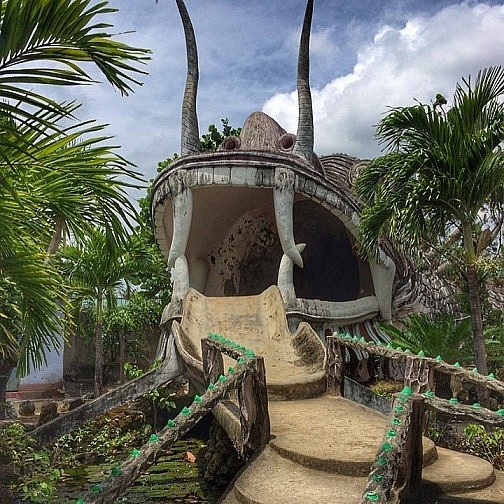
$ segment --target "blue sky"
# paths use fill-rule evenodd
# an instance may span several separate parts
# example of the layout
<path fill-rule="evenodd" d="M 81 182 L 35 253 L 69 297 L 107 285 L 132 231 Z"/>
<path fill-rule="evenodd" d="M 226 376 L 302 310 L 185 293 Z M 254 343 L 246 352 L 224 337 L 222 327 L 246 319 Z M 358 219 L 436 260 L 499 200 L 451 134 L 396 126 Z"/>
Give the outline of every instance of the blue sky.
<path fill-rule="evenodd" d="M 451 99 L 456 82 L 486 66 L 504 64 L 504 6 L 502 1 L 470 2 L 401 0 L 315 0 L 311 52 L 311 82 L 314 105 L 315 131 L 315 148 L 318 154 L 341 152 L 363 158 L 379 155 L 380 148 L 374 139 L 374 127 L 388 107 L 412 104 L 414 98 L 427 103 L 439 92 Z M 297 123 L 297 106 L 295 88 L 298 42 L 305 6 L 305 0 L 186 0 L 197 38 L 200 64 L 200 81 L 198 103 L 200 133 L 204 133 L 210 123 L 220 124 L 220 118 L 228 118 L 232 126 L 240 126 L 252 111 L 262 110 L 270 114 L 288 131 L 295 132 Z M 79 117 L 109 124 L 107 131 L 121 147 L 120 153 L 135 164 L 146 179 L 155 177 L 157 163 L 179 151 L 180 135 L 180 107 L 186 72 L 184 36 L 174 0 L 111 0 L 110 4 L 120 10 L 107 18 L 126 43 L 152 49 L 152 59 L 145 68 L 149 73 L 132 96 L 123 97 L 106 83 L 93 86 L 59 90 L 56 97 L 83 102 Z"/>

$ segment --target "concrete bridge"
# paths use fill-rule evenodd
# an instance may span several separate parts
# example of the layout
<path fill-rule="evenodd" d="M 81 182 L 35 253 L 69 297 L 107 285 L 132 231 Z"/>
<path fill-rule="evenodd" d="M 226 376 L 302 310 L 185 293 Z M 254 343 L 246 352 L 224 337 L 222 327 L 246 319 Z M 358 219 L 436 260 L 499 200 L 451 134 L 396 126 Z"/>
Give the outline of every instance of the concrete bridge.
<path fill-rule="evenodd" d="M 172 421 L 119 468 L 93 492 L 88 492 L 81 501 L 87 504 L 113 503 L 156 460 L 158 455 L 210 412 L 226 431 L 237 449 L 248 461 L 223 497 L 222 504 L 330 503 L 343 504 L 366 504 L 371 502 L 470 503 L 504 503 L 504 475 L 480 458 L 437 447 L 422 435 L 424 414 L 429 410 L 495 426 L 504 426 L 504 410 L 493 411 L 474 405 L 463 405 L 436 397 L 431 390 L 433 370 L 450 375 L 453 386 L 467 381 L 504 395 L 504 383 L 435 359 L 417 356 L 358 338 L 328 337 L 326 347 L 308 324 L 301 324 L 294 334 L 289 331 L 282 298 L 277 287 L 271 287 L 259 296 L 207 297 L 191 289 L 185 299 L 182 320 L 173 322 L 165 360 L 158 369 L 37 429 L 33 434 L 41 442 L 73 429 L 82 422 L 183 374 L 188 377 L 200 395 Z M 342 396 L 345 379 L 345 350 L 373 353 L 400 362 L 404 370 L 404 391 L 397 395 L 390 414 L 386 415 Z"/>
<path fill-rule="evenodd" d="M 201 354 L 195 352 L 189 360 L 189 354 L 199 347 L 198 342 L 213 330 L 243 346 L 258 349 L 256 353 L 264 355 L 271 436 L 268 443 L 246 467 L 229 490 L 222 504 L 325 503 L 371 503 L 375 494 L 378 502 L 408 502 L 408 496 L 400 498 L 403 483 L 394 481 L 392 492 L 387 498 L 377 492 L 367 499 L 365 490 L 381 447 L 388 440 L 387 433 L 393 428 L 390 417 L 337 395 L 340 387 L 331 386 L 331 360 L 317 335 L 308 325 L 300 327 L 294 335 L 289 333 L 281 296 L 273 286 L 261 295 L 235 298 L 207 298 L 196 292 L 190 293 L 185 299 L 182 321 L 173 328 L 174 337 L 187 366 L 196 365 L 193 371 L 203 377 Z M 423 438 L 421 452 L 421 484 L 414 502 L 477 502 L 504 503 L 504 474 L 494 470 L 490 463 L 476 457 L 437 447 L 428 438 Z M 214 410 L 214 414 L 232 438 L 238 438 L 239 418 L 231 413 L 232 409 L 221 403 Z M 383 353 L 408 358 L 407 354 L 377 347 Z M 410 371 L 406 384 L 415 386 L 415 376 Z M 410 429 L 421 429 L 422 422 L 408 424 Z M 488 412 L 495 422 L 503 423 L 498 416 Z M 421 362 L 425 359 L 411 356 L 412 360 Z M 407 453 L 406 457 L 415 457 L 414 450 Z M 361 347 L 372 346 L 359 341 Z"/>

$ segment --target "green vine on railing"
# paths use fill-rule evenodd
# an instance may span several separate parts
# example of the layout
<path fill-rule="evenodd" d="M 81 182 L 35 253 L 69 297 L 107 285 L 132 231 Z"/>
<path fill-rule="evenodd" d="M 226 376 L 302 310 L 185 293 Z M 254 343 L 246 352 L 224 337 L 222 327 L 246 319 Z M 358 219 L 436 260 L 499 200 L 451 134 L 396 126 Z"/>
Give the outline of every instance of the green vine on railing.
<path fill-rule="evenodd" d="M 188 406 L 184 406 L 175 418 L 169 420 L 164 428 L 155 434 L 151 434 L 148 440 L 140 449 L 136 448 L 131 450 L 129 458 L 121 465 L 115 466 L 111 471 L 109 477 L 99 484 L 93 485 L 85 495 L 77 500 L 75 504 L 104 504 L 112 502 L 138 477 L 157 460 L 158 456 L 186 433 L 221 400 L 227 395 L 229 391 L 236 387 L 247 373 L 254 372 L 254 367 L 258 358 L 252 350 L 211 332 L 207 338 L 217 348 L 231 357 L 236 359 L 236 367 L 230 366 L 226 374 L 220 374 L 214 383 L 209 383 L 206 392 L 201 396 L 195 395 L 192 404 Z"/>

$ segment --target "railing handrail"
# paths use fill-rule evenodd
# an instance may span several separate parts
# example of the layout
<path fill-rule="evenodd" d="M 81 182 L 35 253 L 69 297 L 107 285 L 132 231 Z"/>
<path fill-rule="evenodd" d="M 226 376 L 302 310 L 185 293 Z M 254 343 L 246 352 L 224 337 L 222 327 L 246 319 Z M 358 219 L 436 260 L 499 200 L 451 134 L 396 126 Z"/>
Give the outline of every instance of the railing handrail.
<path fill-rule="evenodd" d="M 234 389 L 238 388 L 239 403 L 257 399 L 260 404 L 255 404 L 259 412 L 265 408 L 263 403 L 265 399 L 267 412 L 267 400 L 263 357 L 255 355 L 253 351 L 211 333 L 208 338 L 202 340 L 203 358 L 205 364 L 209 350 L 216 354 L 224 353 L 236 359 L 236 368 L 229 368 L 226 374 L 220 369 L 221 373 L 216 377 L 215 383 L 210 383 L 202 397 L 196 395 L 190 407 L 186 407 L 160 431 L 149 439 L 140 450 L 133 450 L 129 458 L 121 465 L 112 469 L 110 476 L 100 484 L 94 486 L 77 502 L 83 504 L 111 504 L 149 467 L 154 464 L 161 453 L 182 437 Z M 253 446 L 253 443 L 262 443 L 266 437 L 269 438 L 269 416 L 267 415 L 261 419 L 261 424 L 242 422 L 242 435 L 244 448 Z M 253 397 L 243 388 L 258 385 L 259 396 Z M 240 404 L 240 411 L 246 416 L 247 404 Z M 253 432 L 255 428 L 263 429 L 259 434 Z"/>
<path fill-rule="evenodd" d="M 363 338 L 344 336 L 334 334 L 330 336 L 327 336 L 327 340 L 337 340 L 337 343 L 346 347 L 357 349 L 368 353 L 382 356 L 397 360 L 417 359 L 426 363 L 434 370 L 459 377 L 478 386 L 484 386 L 491 390 L 504 394 L 504 383 L 496 379 L 492 374 L 485 376 L 477 372 L 476 368 L 468 370 L 459 365 L 454 365 L 447 363 L 441 359 L 428 357 L 421 355 L 416 355 L 410 352 L 391 347 L 390 344 L 386 345 L 380 345 L 373 342 L 364 341 Z"/>
<path fill-rule="evenodd" d="M 345 363 L 342 349 L 345 347 L 405 362 L 405 387 L 402 393 L 394 395 L 396 400 L 405 403 L 400 407 L 403 418 L 398 419 L 397 403 L 393 406 L 389 422 L 401 420 L 399 429 L 394 431 L 389 423 L 385 432 L 384 439 L 371 470 L 360 504 L 395 502 L 400 502 L 400 494 L 410 498 L 418 493 L 421 480 L 422 424 L 421 419 L 425 409 L 456 416 L 470 418 L 484 424 L 504 427 L 504 409 L 493 411 L 476 403 L 471 406 L 459 403 L 455 397 L 449 400 L 438 397 L 429 388 L 434 370 L 451 376 L 452 394 L 454 383 L 467 382 L 504 394 L 504 383 L 496 379 L 493 375 L 483 376 L 474 369 L 469 371 L 457 364 L 451 365 L 438 358 L 427 357 L 421 353 L 415 355 L 410 352 L 387 345 L 368 342 L 361 338 L 337 335 L 327 336 L 327 364 L 328 392 L 342 395 L 345 369 Z M 406 456 L 404 450 L 408 446 Z M 387 436 L 393 431 L 393 436 Z M 402 472 L 401 478 L 397 477 Z"/>
<path fill-rule="evenodd" d="M 423 397 L 419 395 L 413 395 L 410 389 L 406 387 L 401 393 L 394 395 L 394 403 L 384 435 L 368 477 L 368 480 L 359 504 L 398 502 L 403 494 L 407 494 L 410 500 L 417 497 L 420 489 L 422 460 L 421 419 L 423 412 Z"/>

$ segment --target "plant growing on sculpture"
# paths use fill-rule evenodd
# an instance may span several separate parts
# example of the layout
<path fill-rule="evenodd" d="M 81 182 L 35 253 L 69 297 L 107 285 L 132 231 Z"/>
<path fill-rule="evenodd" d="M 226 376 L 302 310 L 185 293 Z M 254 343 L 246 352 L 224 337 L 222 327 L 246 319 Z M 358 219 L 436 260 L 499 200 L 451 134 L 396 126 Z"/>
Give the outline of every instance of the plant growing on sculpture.
<path fill-rule="evenodd" d="M 215 124 L 208 125 L 208 133 L 201 136 L 200 143 L 200 148 L 201 152 L 215 152 L 225 139 L 230 136 L 235 136 L 239 137 L 241 132 L 241 128 L 234 128 L 230 126 L 228 118 L 224 119 L 221 119 L 222 127 L 222 131 L 219 131 Z"/>
<path fill-rule="evenodd" d="M 426 241 L 433 244 L 457 228 L 463 250 L 463 263 L 470 303 L 474 355 L 478 371 L 484 375 L 488 374 L 485 351 L 477 269 L 477 251 L 475 247 L 475 230 L 479 232 L 478 215 L 482 208 L 491 208 L 504 200 L 504 155 L 500 146 L 504 138 L 504 67 L 496 67 L 482 70 L 474 83 L 468 78 L 457 85 L 451 108 L 446 112 L 436 104 L 394 108 L 381 120 L 377 130 L 378 139 L 385 144 L 390 153 L 371 162 L 358 179 L 356 185 L 357 192 L 368 205 L 361 214 L 359 234 L 363 252 L 376 256 L 379 243 L 383 237 L 388 237 L 405 250 L 421 250 Z"/>
<path fill-rule="evenodd" d="M 242 128 L 235 128 L 229 125 L 229 120 L 227 118 L 221 119 L 222 127 L 222 131 L 220 131 L 215 124 L 210 124 L 208 127 L 208 132 L 200 137 L 200 152 L 215 152 L 225 139 L 229 136 L 235 136 L 239 137 Z M 174 153 L 171 157 L 159 162 L 157 170 L 160 173 L 167 169 L 173 161 L 179 157 L 179 153 Z"/>

